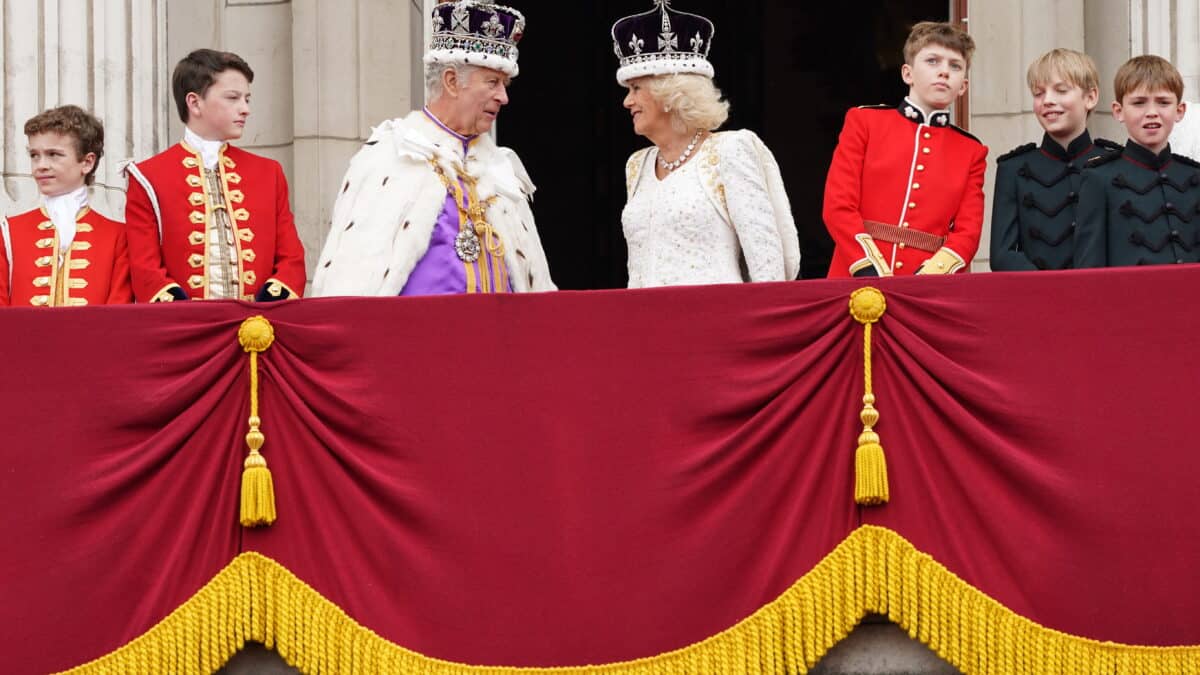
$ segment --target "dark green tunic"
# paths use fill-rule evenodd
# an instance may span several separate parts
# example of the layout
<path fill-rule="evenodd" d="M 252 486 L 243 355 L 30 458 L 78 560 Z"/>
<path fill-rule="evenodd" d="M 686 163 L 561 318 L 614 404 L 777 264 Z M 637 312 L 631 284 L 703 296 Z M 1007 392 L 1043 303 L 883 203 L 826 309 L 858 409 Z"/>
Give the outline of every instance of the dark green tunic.
<path fill-rule="evenodd" d="M 1121 153 L 1091 161 L 1084 170 L 1080 191 L 1079 226 L 1076 235 L 1075 267 L 1090 267 L 1193 263 L 1200 262 L 1200 165 L 1188 158 L 1171 154 L 1169 146 L 1157 155 L 1130 140 Z"/>
<path fill-rule="evenodd" d="M 1046 133 L 1040 147 L 1031 143 L 1020 147 L 998 158 L 991 225 L 990 265 L 994 271 L 1065 269 L 1073 266 L 1074 243 L 1082 168 L 1088 161 L 1119 150 L 1121 146 L 1102 139 L 1094 140 L 1087 131 L 1064 148 Z"/>

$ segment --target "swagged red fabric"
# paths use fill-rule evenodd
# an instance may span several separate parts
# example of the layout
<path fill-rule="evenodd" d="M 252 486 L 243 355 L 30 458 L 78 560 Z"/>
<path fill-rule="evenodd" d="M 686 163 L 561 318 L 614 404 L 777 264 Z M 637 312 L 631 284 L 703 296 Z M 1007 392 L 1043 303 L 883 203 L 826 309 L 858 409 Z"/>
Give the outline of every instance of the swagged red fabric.
<path fill-rule="evenodd" d="M 125 645 L 183 603 L 242 551 L 256 551 L 275 559 L 382 638 L 429 656 L 471 664 L 532 666 L 596 664 L 657 655 L 720 633 L 780 594 L 862 523 L 889 527 L 1019 615 L 1070 634 L 1131 644 L 1200 645 L 1200 586 L 1193 568 L 1200 555 L 1200 524 L 1190 518 L 1200 494 L 1200 462 L 1188 426 L 1200 357 L 1193 345 L 1200 324 L 1187 293 L 1200 282 L 1200 267 L 875 280 L 889 307 L 874 331 L 874 384 L 892 485 L 889 505 L 859 509 L 853 504 L 853 463 L 862 393 L 862 329 L 847 313 L 856 280 L 516 296 L 305 300 L 273 306 L 228 302 L 0 312 L 0 415 L 6 457 L 0 475 L 0 649 L 11 672 L 44 672 L 78 665 Z M 264 452 L 274 476 L 279 520 L 270 528 L 244 531 L 238 524 L 238 497 L 249 401 L 247 357 L 235 338 L 241 320 L 262 312 L 275 326 L 276 344 L 260 358 Z"/>

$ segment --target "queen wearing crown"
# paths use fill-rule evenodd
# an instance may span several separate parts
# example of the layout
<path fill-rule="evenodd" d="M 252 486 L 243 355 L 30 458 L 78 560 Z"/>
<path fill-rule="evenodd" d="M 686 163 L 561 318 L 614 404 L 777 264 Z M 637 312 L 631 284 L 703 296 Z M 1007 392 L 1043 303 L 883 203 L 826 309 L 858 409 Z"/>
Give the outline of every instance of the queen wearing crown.
<path fill-rule="evenodd" d="M 716 132 L 727 120 L 729 106 L 713 83 L 714 69 L 708 59 L 715 28 L 707 18 L 674 10 L 669 0 L 655 0 L 653 10 L 618 20 L 611 29 L 619 64 L 616 80 L 629 90 L 623 105 L 631 112 L 634 131 L 654 144 L 633 154 L 626 164 L 627 202 L 621 218 L 628 247 L 629 288 L 789 280 L 796 279 L 800 261 L 799 240 L 778 166 L 771 152 L 751 130 Z"/>

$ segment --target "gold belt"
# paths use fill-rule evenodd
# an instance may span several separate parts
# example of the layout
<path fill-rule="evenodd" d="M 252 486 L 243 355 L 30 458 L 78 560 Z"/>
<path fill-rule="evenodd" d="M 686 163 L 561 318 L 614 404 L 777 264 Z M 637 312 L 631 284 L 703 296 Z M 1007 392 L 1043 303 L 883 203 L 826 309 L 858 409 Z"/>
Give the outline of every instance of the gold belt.
<path fill-rule="evenodd" d="M 896 244 L 903 244 L 927 252 L 934 253 L 941 249 L 945 241 L 945 237 L 938 236 L 933 234 L 909 228 L 904 228 L 873 221 L 864 221 L 865 232 L 874 239 Z"/>

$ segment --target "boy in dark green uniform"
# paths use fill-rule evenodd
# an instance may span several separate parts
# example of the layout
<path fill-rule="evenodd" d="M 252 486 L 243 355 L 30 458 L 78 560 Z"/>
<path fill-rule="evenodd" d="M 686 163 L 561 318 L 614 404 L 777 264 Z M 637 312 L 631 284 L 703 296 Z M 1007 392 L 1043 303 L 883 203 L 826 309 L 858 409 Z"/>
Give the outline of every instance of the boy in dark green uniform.
<path fill-rule="evenodd" d="M 1055 49 L 1041 56 L 1028 67 L 1027 79 L 1033 98 L 1033 111 L 1045 132 L 1040 146 L 1029 142 L 998 158 L 991 226 L 990 266 L 995 271 L 1048 269 L 1057 270 L 1072 267 L 1081 171 L 1087 161 L 1120 149 L 1117 144 L 1101 139 L 1092 139 L 1086 127 L 1088 117 L 1099 101 L 1098 74 L 1093 60 L 1085 54 L 1067 49 Z"/>
<path fill-rule="evenodd" d="M 1084 171 L 1080 190 L 1079 227 L 1076 234 L 1075 267 L 1091 267 L 1189 263 L 1200 262 L 1200 163 L 1171 153 L 1168 140 L 1172 128 L 1185 114 L 1181 74 L 1167 61 L 1158 56 L 1138 56 L 1125 63 L 1116 74 L 1114 85 L 1117 100 L 1112 105 L 1114 116 L 1125 126 L 1130 137 L 1122 152 L 1090 161 Z"/>

